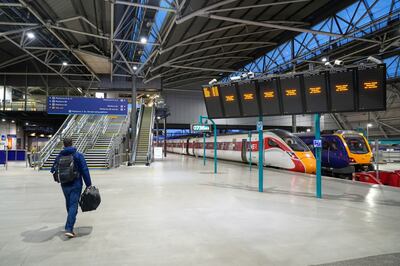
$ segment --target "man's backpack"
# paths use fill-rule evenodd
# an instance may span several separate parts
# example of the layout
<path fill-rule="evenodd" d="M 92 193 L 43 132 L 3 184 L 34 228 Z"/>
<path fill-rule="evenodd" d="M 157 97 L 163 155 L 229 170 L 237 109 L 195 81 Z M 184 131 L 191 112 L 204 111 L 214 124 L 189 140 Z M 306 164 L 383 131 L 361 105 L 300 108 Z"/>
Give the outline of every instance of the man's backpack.
<path fill-rule="evenodd" d="M 61 156 L 59 160 L 56 174 L 59 183 L 63 184 L 71 182 L 77 178 L 79 177 L 79 173 L 76 168 L 74 164 L 74 156 L 72 153 L 71 155 Z"/>

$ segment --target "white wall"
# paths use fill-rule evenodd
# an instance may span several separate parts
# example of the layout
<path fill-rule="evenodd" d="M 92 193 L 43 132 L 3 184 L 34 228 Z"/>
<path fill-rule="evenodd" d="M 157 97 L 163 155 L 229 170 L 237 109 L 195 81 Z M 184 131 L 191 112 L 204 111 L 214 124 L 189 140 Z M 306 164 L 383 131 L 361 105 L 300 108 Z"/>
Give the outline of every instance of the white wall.
<path fill-rule="evenodd" d="M 5 98 L 7 102 L 11 102 L 12 100 L 12 89 L 10 88 L 6 88 L 6 93 Z M 4 98 L 4 86 L 0 86 L 0 103 L 2 103 Z"/>

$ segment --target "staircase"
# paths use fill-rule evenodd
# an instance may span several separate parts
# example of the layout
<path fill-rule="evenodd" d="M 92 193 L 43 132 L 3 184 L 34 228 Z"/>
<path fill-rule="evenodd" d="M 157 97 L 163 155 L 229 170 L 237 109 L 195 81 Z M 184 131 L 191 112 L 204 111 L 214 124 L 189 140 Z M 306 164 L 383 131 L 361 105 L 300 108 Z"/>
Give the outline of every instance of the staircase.
<path fill-rule="evenodd" d="M 48 143 L 49 147 L 45 147 L 46 154 L 41 154 L 41 160 L 40 169 L 50 169 L 53 164 L 56 157 L 63 148 L 62 137 L 71 137 L 73 141 L 73 145 L 77 147 L 78 151 L 84 154 L 87 164 L 89 168 L 111 168 L 110 162 L 115 151 L 114 149 L 120 145 L 122 141 L 122 136 L 126 134 L 129 122 L 129 116 L 106 116 L 84 115 L 82 116 L 73 116 L 66 119 L 70 121 L 65 125 L 63 124 L 64 129 L 62 131 L 65 134 L 61 134 L 61 129 L 58 131 Z"/>
<path fill-rule="evenodd" d="M 143 113 L 141 119 L 139 132 L 137 138 L 136 151 L 134 159 L 135 164 L 143 164 L 148 165 L 150 162 L 150 153 L 151 137 L 154 120 L 153 119 L 154 114 L 153 107 L 144 107 Z"/>

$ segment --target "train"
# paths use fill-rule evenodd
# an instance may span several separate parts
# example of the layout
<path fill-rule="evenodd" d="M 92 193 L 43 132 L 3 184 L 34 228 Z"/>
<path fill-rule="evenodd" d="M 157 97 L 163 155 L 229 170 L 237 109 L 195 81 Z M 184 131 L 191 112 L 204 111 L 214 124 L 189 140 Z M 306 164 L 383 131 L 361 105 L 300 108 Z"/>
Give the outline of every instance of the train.
<path fill-rule="evenodd" d="M 322 145 L 321 162 L 324 173 L 339 177 L 351 177 L 353 173 L 358 172 L 374 170 L 373 164 L 374 158 L 371 148 L 367 140 L 362 134 L 355 131 L 347 130 L 340 130 L 330 134 L 321 134 Z M 311 149 L 309 150 L 314 151 L 313 142 L 315 138 L 314 134 L 295 134 Z"/>
<path fill-rule="evenodd" d="M 313 174 L 316 172 L 316 160 L 310 148 L 297 136 L 287 131 L 279 129 L 264 130 L 263 146 L 264 152 L 264 166 L 269 167 L 273 167 L 298 172 Z M 258 134 L 253 134 L 250 140 L 247 134 L 228 135 L 218 136 L 217 141 L 217 157 L 220 159 L 246 163 L 258 163 L 259 146 L 258 141 Z M 203 137 L 186 137 L 188 138 L 172 139 L 167 140 L 167 151 L 180 154 L 190 155 L 198 157 L 203 156 L 204 149 L 203 146 Z M 205 155 L 210 158 L 214 158 L 214 141 L 212 137 L 205 137 Z"/>

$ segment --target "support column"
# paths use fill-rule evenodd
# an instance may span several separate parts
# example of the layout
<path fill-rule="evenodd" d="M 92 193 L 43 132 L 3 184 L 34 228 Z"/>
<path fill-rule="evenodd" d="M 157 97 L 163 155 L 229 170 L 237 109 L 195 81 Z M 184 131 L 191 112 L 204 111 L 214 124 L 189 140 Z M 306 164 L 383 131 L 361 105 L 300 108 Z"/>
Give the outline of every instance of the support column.
<path fill-rule="evenodd" d="M 296 133 L 297 131 L 297 124 L 296 115 L 292 115 L 292 133 Z"/>
<path fill-rule="evenodd" d="M 25 93 L 24 106 L 24 110 L 27 111 L 27 107 L 28 95 L 28 76 L 26 73 L 25 84 Z"/>
<path fill-rule="evenodd" d="M 258 158 L 258 170 L 259 188 L 259 192 L 263 192 L 263 178 L 264 158 L 263 135 L 263 118 L 264 117 L 260 116 L 257 124 L 258 136 L 258 153 L 259 151 Z"/>
<path fill-rule="evenodd" d="M 316 163 L 316 196 L 317 198 L 321 198 L 322 196 L 321 171 L 321 153 L 322 147 L 315 147 Z M 315 129 L 315 140 L 319 141 L 321 140 L 320 131 L 320 114 L 316 114 L 314 115 Z"/>
<path fill-rule="evenodd" d="M 132 75 L 132 81 L 131 100 L 132 105 L 131 114 L 131 130 L 130 139 L 131 137 L 130 145 L 130 149 L 131 155 L 129 160 L 128 165 L 132 165 L 133 163 L 133 158 L 132 156 L 135 148 L 135 144 L 137 125 L 137 113 L 136 102 L 137 94 L 136 81 L 136 77 Z"/>
<path fill-rule="evenodd" d="M 166 120 L 167 122 L 167 117 L 165 117 L 164 120 L 164 150 L 163 148 L 164 152 L 164 157 L 167 157 L 166 143 L 167 133 L 166 122 L 167 124 Z"/>
<path fill-rule="evenodd" d="M 6 75 L 2 76 L 4 77 L 3 84 L 3 111 L 5 111 L 6 107 Z"/>

